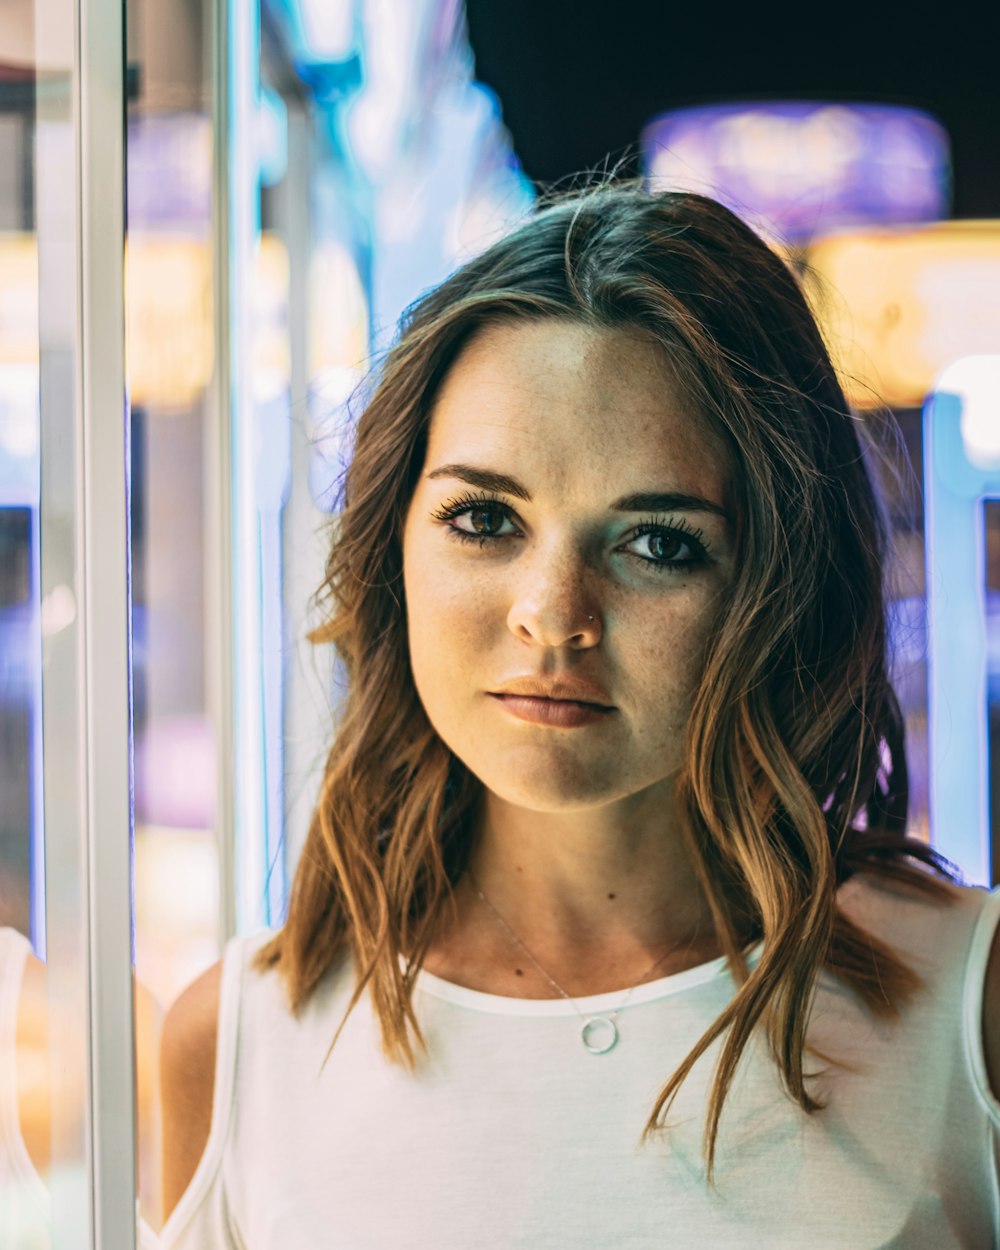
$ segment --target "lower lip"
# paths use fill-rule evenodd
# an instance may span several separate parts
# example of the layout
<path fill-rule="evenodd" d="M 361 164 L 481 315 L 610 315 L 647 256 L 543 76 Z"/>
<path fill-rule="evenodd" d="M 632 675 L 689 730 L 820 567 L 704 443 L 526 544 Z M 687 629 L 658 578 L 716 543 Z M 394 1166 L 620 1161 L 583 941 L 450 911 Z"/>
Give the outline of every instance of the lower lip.
<path fill-rule="evenodd" d="M 615 708 L 605 708 L 590 704 L 566 700 L 558 700 L 516 695 L 502 695 L 490 694 L 509 712 L 520 719 L 534 723 L 566 728 L 577 727 L 594 723 L 605 718 L 613 712 Z"/>

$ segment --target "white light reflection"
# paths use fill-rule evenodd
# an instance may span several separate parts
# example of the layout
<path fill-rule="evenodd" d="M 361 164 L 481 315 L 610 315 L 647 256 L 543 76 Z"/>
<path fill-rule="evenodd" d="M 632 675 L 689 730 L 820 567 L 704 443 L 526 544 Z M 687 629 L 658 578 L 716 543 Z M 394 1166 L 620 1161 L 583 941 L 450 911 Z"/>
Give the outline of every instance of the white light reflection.
<path fill-rule="evenodd" d="M 1000 468 L 1000 355 L 970 355 L 956 361 L 943 370 L 935 385 L 935 391 L 955 394 L 961 401 L 961 434 L 967 457 L 970 463 L 980 468 L 991 469 Z"/>
<path fill-rule="evenodd" d="M 300 0 L 300 10 L 304 34 L 311 53 L 319 60 L 339 61 L 347 58 L 354 49 L 354 6 L 352 0 Z"/>

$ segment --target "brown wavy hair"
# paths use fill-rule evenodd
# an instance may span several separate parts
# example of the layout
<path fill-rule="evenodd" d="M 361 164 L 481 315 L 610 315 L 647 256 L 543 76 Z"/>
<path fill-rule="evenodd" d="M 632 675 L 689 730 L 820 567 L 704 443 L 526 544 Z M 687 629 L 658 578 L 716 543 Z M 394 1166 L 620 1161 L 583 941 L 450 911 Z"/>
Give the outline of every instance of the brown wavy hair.
<path fill-rule="evenodd" d="M 725 442 L 732 458 L 737 527 L 734 579 L 713 631 L 690 715 L 676 794 L 685 837 L 736 985 L 736 994 L 660 1091 L 642 1136 L 661 1129 L 681 1083 L 712 1044 L 723 1037 L 707 1110 L 705 1152 L 711 1179 L 721 1110 L 742 1053 L 755 1030 L 763 1030 L 788 1095 L 809 1114 L 822 1106 L 808 1091 L 803 1066 L 809 1003 L 821 968 L 841 977 L 876 1016 L 893 1018 L 922 985 L 916 971 L 840 913 L 836 888 L 861 869 L 945 899 L 952 872 L 943 857 L 905 832 L 908 796 L 902 715 L 887 672 L 887 584 L 891 537 L 865 423 L 850 411 L 795 273 L 747 225 L 710 198 L 617 184 L 547 203 L 526 224 L 465 265 L 408 310 L 358 421 L 320 595 L 324 621 L 309 638 L 336 647 L 349 683 L 311 824 L 294 877 L 286 922 L 255 958 L 257 969 L 278 968 L 297 1014 L 329 969 L 350 954 L 358 972 L 349 1012 L 369 990 L 387 1057 L 412 1067 L 426 1045 L 411 1003 L 415 977 L 469 857 L 482 786 L 439 738 L 421 706 L 409 667 L 402 571 L 402 523 L 424 459 L 431 408 L 445 374 L 471 336 L 487 324 L 542 318 L 569 319 L 591 327 L 633 328 L 658 340 L 686 392 Z M 743 949 L 756 938 L 763 951 L 751 970 Z"/>

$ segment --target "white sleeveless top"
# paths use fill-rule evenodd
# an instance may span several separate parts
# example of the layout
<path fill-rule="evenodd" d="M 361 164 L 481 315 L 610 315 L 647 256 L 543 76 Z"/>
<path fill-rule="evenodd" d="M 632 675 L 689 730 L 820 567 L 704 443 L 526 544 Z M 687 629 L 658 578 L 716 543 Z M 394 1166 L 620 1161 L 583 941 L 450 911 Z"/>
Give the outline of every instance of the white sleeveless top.
<path fill-rule="evenodd" d="M 988 1089 L 981 1034 L 983 983 L 992 934 L 1000 920 L 1000 890 L 962 889 L 951 906 L 892 892 L 856 877 L 839 894 L 845 912 L 896 947 L 926 979 L 927 989 L 895 1025 L 871 1020 L 853 994 L 824 972 L 818 988 L 808 1035 L 816 1046 L 851 1066 L 828 1068 L 807 1056 L 807 1072 L 822 1072 L 809 1088 L 828 1102 L 825 1111 L 807 1117 L 782 1091 L 775 1065 L 760 1042 L 741 1067 L 721 1118 L 714 1189 L 706 1184 L 702 1154 L 703 1115 L 718 1043 L 687 1079 L 668 1119 L 672 1129 L 640 1150 L 639 1138 L 660 1087 L 733 994 L 734 984 L 722 959 L 637 987 L 619 1018 L 620 1042 L 604 1055 L 589 1054 L 581 1044 L 579 1016 L 566 1000 L 519 1000 L 472 991 L 421 972 L 414 1001 L 431 1053 L 413 1074 L 383 1058 L 368 995 L 362 997 L 322 1072 L 320 1068 L 353 986 L 347 963 L 327 976 L 297 1022 L 286 1007 L 279 977 L 250 970 L 247 960 L 271 934 L 263 930 L 228 942 L 223 958 L 215 1090 L 209 1141 L 194 1178 L 161 1233 L 162 1250 L 634 1250 L 652 1247 L 789 1250 L 982 1250 L 1000 1246 L 1000 1106 Z M 624 997 L 620 992 L 575 1000 L 584 1013 L 614 1010 Z"/>

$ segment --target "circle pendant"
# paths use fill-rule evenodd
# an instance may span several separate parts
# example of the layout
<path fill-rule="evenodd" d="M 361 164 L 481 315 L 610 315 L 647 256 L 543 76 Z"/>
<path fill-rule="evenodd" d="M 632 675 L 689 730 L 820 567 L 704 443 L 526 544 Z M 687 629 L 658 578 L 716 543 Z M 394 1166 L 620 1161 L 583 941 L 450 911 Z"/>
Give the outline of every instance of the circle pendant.
<path fill-rule="evenodd" d="M 584 1021 L 581 1031 L 581 1035 L 585 1048 L 592 1054 L 602 1054 L 611 1050 L 618 1041 L 618 1031 L 614 1020 L 607 1017 L 600 1016 L 588 1018 Z"/>

